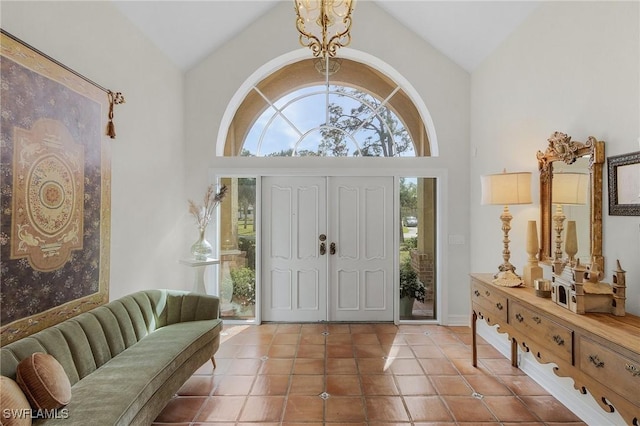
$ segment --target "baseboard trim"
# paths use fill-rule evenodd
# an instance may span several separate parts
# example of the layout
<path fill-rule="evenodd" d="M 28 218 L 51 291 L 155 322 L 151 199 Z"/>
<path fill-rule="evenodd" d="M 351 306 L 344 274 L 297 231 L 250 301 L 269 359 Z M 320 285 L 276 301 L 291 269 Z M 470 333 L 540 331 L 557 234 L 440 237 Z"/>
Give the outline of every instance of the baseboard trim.
<path fill-rule="evenodd" d="M 609 426 L 625 425 L 626 423 L 618 413 L 606 413 L 596 402 L 590 394 L 583 395 L 573 387 L 574 381 L 570 378 L 557 376 L 553 371 L 554 364 L 540 364 L 531 354 L 519 350 L 519 368 L 570 410 L 583 421 L 589 425 L 596 426 Z M 509 339 L 505 333 L 500 334 L 496 330 L 498 326 L 490 327 L 483 321 L 477 321 L 477 333 L 507 358 L 511 356 L 511 345 Z"/>
<path fill-rule="evenodd" d="M 449 315 L 447 318 L 447 323 L 443 325 L 452 326 L 465 326 L 469 327 L 470 325 L 470 316 L 468 315 Z"/>

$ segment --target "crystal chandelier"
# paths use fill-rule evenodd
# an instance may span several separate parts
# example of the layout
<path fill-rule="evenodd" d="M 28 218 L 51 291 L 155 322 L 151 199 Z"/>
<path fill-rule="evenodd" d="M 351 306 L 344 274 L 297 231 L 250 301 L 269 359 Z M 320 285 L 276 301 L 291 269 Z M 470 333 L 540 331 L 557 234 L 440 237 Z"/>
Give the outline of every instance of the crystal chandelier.
<path fill-rule="evenodd" d="M 355 0 L 294 0 L 297 18 L 296 26 L 300 34 L 299 40 L 302 45 L 311 49 L 315 57 L 335 57 L 338 48 L 349 45 L 351 38 L 350 32 L 352 21 L 351 16 Z"/>

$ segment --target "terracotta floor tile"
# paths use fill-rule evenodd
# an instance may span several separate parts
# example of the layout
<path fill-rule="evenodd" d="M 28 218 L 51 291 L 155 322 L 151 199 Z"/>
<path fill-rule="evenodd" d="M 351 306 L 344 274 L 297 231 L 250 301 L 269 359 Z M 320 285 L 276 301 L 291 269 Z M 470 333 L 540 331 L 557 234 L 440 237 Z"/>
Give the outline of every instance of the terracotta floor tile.
<path fill-rule="evenodd" d="M 377 334 L 373 333 L 369 333 L 353 334 L 352 332 L 352 341 L 354 345 L 380 345 Z"/>
<path fill-rule="evenodd" d="M 430 358 L 432 359 L 421 358 L 419 361 L 426 373 L 432 375 L 458 375 L 459 373 L 458 369 L 456 369 L 453 363 L 449 359 L 445 358 Z"/>
<path fill-rule="evenodd" d="M 352 334 L 358 334 L 375 333 L 375 328 L 373 324 L 361 323 L 356 323 L 354 324 L 350 324 L 351 335 Z"/>
<path fill-rule="evenodd" d="M 362 390 L 364 395 L 392 396 L 399 395 L 399 391 L 395 383 L 394 377 L 391 375 L 361 375 Z"/>
<path fill-rule="evenodd" d="M 213 398 L 208 398 L 199 415 L 193 420 L 202 422 L 236 421 L 244 405 L 246 398 L 245 396 L 220 396 Z"/>
<path fill-rule="evenodd" d="M 470 376 L 464 376 L 464 377 L 474 391 L 485 396 L 493 395 L 494 396 L 509 396 L 513 395 L 510 389 L 499 380 L 493 376 L 477 375 L 472 375 Z"/>
<path fill-rule="evenodd" d="M 409 346 L 405 345 L 386 345 L 382 344 L 382 349 L 385 356 L 391 358 L 415 358 L 415 354 Z"/>
<path fill-rule="evenodd" d="M 445 356 L 441 349 L 437 346 L 432 344 L 430 345 L 410 345 L 417 358 L 444 358 Z"/>
<path fill-rule="evenodd" d="M 542 420 L 546 422 L 580 422 L 580 419 L 552 396 L 522 396 L 521 399 L 530 410 Z"/>
<path fill-rule="evenodd" d="M 361 374 L 391 374 L 391 369 L 390 367 L 393 360 L 388 360 L 373 358 L 359 358 L 357 361 L 358 369 Z"/>
<path fill-rule="evenodd" d="M 473 375 L 488 376 L 489 374 L 486 369 L 475 367 L 472 364 L 471 359 L 460 358 L 458 359 L 452 359 L 451 362 L 456 369 L 457 369 L 459 373 L 466 376 L 469 375 Z"/>
<path fill-rule="evenodd" d="M 325 421 L 330 422 L 361 422 L 365 421 L 364 405 L 361 397 L 330 397 L 325 402 Z"/>
<path fill-rule="evenodd" d="M 281 421 L 284 406 L 285 398 L 280 396 L 249 396 L 241 413 L 238 421 L 257 422 L 277 422 Z"/>
<path fill-rule="evenodd" d="M 349 358 L 328 358 L 326 361 L 326 370 L 327 374 L 357 374 L 358 372 L 357 365 L 355 359 Z"/>
<path fill-rule="evenodd" d="M 244 345 L 237 350 L 234 358 L 260 358 L 264 356 L 268 355 L 269 349 L 269 345 Z"/>
<path fill-rule="evenodd" d="M 587 426 L 519 369 L 511 367 L 510 361 L 479 337 L 479 368 L 471 366 L 470 327 L 446 327 L 434 325 L 352 324 L 268 324 L 253 326 L 225 324 L 215 370 L 207 361 L 185 383 L 156 420 L 153 426 L 231 426 L 357 426 L 455 426 Z M 472 392 L 483 394 L 482 399 L 473 397 Z M 322 399 L 325 391 L 329 399 Z"/>
<path fill-rule="evenodd" d="M 272 395 L 276 396 L 281 395 L 286 395 L 289 389 L 290 375 L 259 375 L 256 379 L 251 390 L 251 395 Z"/>
<path fill-rule="evenodd" d="M 294 358 L 296 354 L 297 349 L 297 345 L 278 345 L 272 344 L 269 350 L 268 355 L 269 358 Z"/>
<path fill-rule="evenodd" d="M 386 334 L 382 334 L 378 333 L 378 339 L 381 345 L 385 346 L 390 345 L 398 345 L 407 346 L 408 344 L 402 335 L 388 333 Z"/>
<path fill-rule="evenodd" d="M 329 334 L 326 338 L 326 343 L 328 346 L 339 345 L 352 345 L 352 335 L 349 333 L 339 333 L 337 334 Z"/>
<path fill-rule="evenodd" d="M 300 334 L 296 333 L 277 333 L 273 339 L 272 344 L 277 345 L 296 345 L 300 338 Z"/>
<path fill-rule="evenodd" d="M 224 376 L 220 381 L 218 385 L 214 391 L 213 395 L 247 395 L 250 391 L 256 376 Z"/>
<path fill-rule="evenodd" d="M 454 344 L 438 345 L 448 358 L 453 359 L 458 358 L 471 359 L 471 355 L 472 355 L 470 347 L 461 343 L 459 344 Z"/>
<path fill-rule="evenodd" d="M 193 420 L 207 400 L 207 397 L 177 397 L 170 400 L 158 417 L 154 420 L 159 423 L 172 423 L 189 422 Z"/>
<path fill-rule="evenodd" d="M 431 422 L 452 421 L 453 418 L 446 406 L 439 396 L 413 396 L 411 397 L 405 397 L 404 399 L 411 417 L 414 422 Z"/>
<path fill-rule="evenodd" d="M 530 421 L 534 422 L 538 420 L 518 397 L 512 396 L 486 396 L 482 399 L 486 405 L 495 416 L 501 421 Z"/>
<path fill-rule="evenodd" d="M 317 421 L 322 422 L 324 417 L 324 400 L 317 396 L 312 396 L 292 395 L 288 397 L 285 408 L 283 420 L 285 423 L 290 422 L 302 422 Z"/>
<path fill-rule="evenodd" d="M 391 361 L 390 367 L 393 373 L 397 375 L 411 375 L 422 374 L 423 372 L 422 368 L 419 362 L 415 359 L 396 359 Z"/>
<path fill-rule="evenodd" d="M 297 352 L 297 357 L 304 358 L 308 358 L 325 359 L 325 345 L 309 344 L 304 345 L 299 345 Z"/>
<path fill-rule="evenodd" d="M 498 359 L 483 359 L 478 362 L 483 365 L 495 375 L 525 375 L 525 373 L 521 370 L 512 366 L 511 365 L 511 361 L 503 357 L 504 358 Z"/>
<path fill-rule="evenodd" d="M 289 374 L 292 372 L 294 360 L 292 359 L 281 359 L 275 358 L 273 359 L 268 359 L 262 363 L 262 367 L 259 371 L 259 374 Z"/>
<path fill-rule="evenodd" d="M 385 352 L 380 344 L 372 344 L 366 345 L 354 345 L 355 355 L 358 358 L 381 358 L 386 356 L 386 352 Z"/>
<path fill-rule="evenodd" d="M 326 392 L 333 396 L 362 395 L 359 376 L 355 375 L 328 375 L 326 378 Z"/>
<path fill-rule="evenodd" d="M 349 334 L 351 333 L 351 329 L 349 325 L 350 324 L 328 324 L 327 327 L 327 331 L 331 334 L 329 335 L 342 334 Z"/>
<path fill-rule="evenodd" d="M 366 403 L 367 417 L 369 421 L 409 421 L 409 417 L 406 410 L 401 397 L 379 396 L 381 397 L 365 397 Z"/>
<path fill-rule="evenodd" d="M 193 375 L 188 379 L 178 391 L 177 394 L 181 396 L 206 396 L 210 395 L 215 387 L 221 380 L 219 376 L 209 375 Z"/>
<path fill-rule="evenodd" d="M 325 390 L 325 377 L 322 375 L 292 375 L 291 380 L 289 394 L 292 395 L 319 395 Z"/>
<path fill-rule="evenodd" d="M 322 359 L 317 359 L 297 358 L 294 363 L 294 369 L 293 367 L 294 374 L 325 374 L 325 361 Z"/>
<path fill-rule="evenodd" d="M 430 376 L 430 378 L 439 395 L 471 396 L 472 390 L 465 381 L 462 376 Z"/>
<path fill-rule="evenodd" d="M 326 338 L 324 335 L 320 334 L 316 335 L 317 334 L 311 334 L 309 335 L 302 335 L 301 334 L 299 343 L 300 347 L 304 345 L 325 345 L 325 342 Z"/>
<path fill-rule="evenodd" d="M 514 393 L 521 396 L 528 396 L 535 395 L 546 396 L 550 394 L 541 386 L 528 376 L 498 376 L 499 379 Z"/>
<path fill-rule="evenodd" d="M 445 396 L 443 398 L 450 411 L 451 411 L 455 420 L 459 422 L 473 422 L 477 424 L 479 422 L 485 422 L 498 421 L 485 406 L 482 400 L 469 396 Z"/>
<path fill-rule="evenodd" d="M 406 375 L 396 376 L 397 386 L 402 395 L 435 395 L 438 393 L 426 375 L 416 375 L 412 376 Z"/>
<path fill-rule="evenodd" d="M 343 345 L 337 344 L 335 345 L 331 345 L 326 347 L 326 356 L 329 358 L 352 358 L 354 353 L 353 345 Z"/>
<path fill-rule="evenodd" d="M 262 366 L 262 361 L 258 359 L 234 359 L 229 366 L 226 372 L 227 375 L 252 375 L 256 374 Z"/>

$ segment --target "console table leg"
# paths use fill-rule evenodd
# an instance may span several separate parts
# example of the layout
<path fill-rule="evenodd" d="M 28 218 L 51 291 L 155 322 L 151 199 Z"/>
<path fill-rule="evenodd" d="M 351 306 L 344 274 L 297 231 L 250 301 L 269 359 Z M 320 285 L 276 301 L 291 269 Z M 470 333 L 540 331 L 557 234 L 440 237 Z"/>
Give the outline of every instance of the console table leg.
<path fill-rule="evenodd" d="M 511 365 L 516 368 L 518 368 L 518 350 L 517 343 L 515 338 L 511 338 Z"/>
<path fill-rule="evenodd" d="M 477 367 L 477 344 L 476 327 L 477 315 L 476 313 L 473 309 L 472 312 L 471 324 L 472 332 L 472 363 L 473 367 Z"/>

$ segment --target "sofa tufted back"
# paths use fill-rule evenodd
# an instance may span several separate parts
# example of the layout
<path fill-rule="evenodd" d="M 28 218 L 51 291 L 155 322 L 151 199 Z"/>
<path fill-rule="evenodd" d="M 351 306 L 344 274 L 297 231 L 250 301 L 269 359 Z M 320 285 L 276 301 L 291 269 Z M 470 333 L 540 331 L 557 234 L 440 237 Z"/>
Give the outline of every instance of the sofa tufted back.
<path fill-rule="evenodd" d="M 218 312 L 218 299 L 201 297 L 197 294 L 174 290 L 145 290 L 123 297 L 12 343 L 6 345 L 0 349 L 0 370 L 2 375 L 15 379 L 17 365 L 23 359 L 36 352 L 44 352 L 53 355 L 63 367 L 72 385 L 98 368 L 127 348 L 131 346 L 158 328 L 175 323 L 207 319 L 211 317 L 211 312 Z"/>

